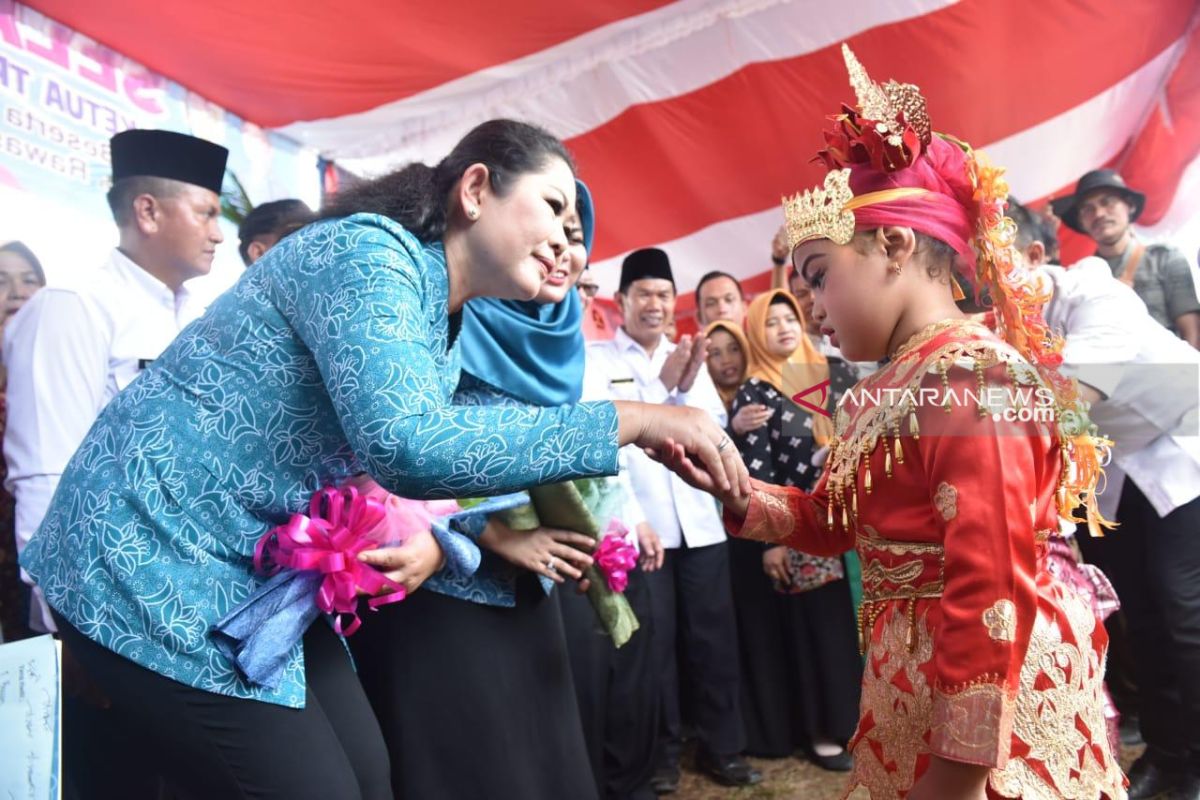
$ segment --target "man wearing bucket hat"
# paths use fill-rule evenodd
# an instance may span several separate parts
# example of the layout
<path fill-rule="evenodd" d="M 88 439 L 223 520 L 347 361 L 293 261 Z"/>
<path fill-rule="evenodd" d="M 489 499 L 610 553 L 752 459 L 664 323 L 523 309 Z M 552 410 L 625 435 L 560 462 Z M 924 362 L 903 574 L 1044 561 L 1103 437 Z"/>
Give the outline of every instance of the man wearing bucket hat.
<path fill-rule="evenodd" d="M 1096 255 L 1107 261 L 1115 277 L 1133 289 L 1146 305 L 1153 318 L 1196 348 L 1200 348 L 1200 303 L 1187 259 L 1181 251 L 1163 244 L 1145 244 L 1138 240 L 1132 228 L 1144 209 L 1145 195 L 1129 187 L 1118 173 L 1110 169 L 1098 169 L 1087 173 L 1079 180 L 1074 193 L 1052 201 L 1052 210 L 1068 227 L 1089 237 L 1097 244 Z"/>

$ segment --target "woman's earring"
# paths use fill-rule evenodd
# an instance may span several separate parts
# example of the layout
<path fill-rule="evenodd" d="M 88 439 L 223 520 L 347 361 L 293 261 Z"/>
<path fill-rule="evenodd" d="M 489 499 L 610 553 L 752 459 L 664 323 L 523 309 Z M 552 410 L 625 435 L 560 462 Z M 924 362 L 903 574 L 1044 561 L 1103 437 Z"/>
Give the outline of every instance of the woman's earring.
<path fill-rule="evenodd" d="M 469 219 L 474 220 L 479 216 L 479 210 L 475 207 L 467 207 L 466 213 Z"/>
<path fill-rule="evenodd" d="M 889 265 L 889 271 L 893 272 L 895 275 L 899 276 L 902 271 L 902 267 L 896 262 L 894 262 Z"/>

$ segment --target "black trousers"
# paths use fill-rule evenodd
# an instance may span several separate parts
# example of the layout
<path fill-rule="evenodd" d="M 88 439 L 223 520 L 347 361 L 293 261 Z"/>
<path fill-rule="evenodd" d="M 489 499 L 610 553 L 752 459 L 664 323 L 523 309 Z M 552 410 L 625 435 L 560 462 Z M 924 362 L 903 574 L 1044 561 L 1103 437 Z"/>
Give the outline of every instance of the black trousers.
<path fill-rule="evenodd" d="M 560 588 L 557 592 L 562 610 L 570 661 L 584 734 L 599 794 L 605 800 L 653 800 L 656 796 L 648 785 L 658 763 L 658 740 L 660 711 L 658 673 L 654 659 L 654 622 L 646 574 L 639 569 L 630 572 L 625 595 L 639 620 L 639 629 L 619 650 L 602 628 L 588 598 L 568 588 Z"/>
<path fill-rule="evenodd" d="M 596 800 L 597 796 L 578 711 L 559 604 L 554 595 L 547 596 L 533 574 L 522 570 L 517 580 L 515 607 L 489 606 L 424 590 L 371 616 L 350 640 L 365 691 L 377 714 L 392 762 L 394 800 Z"/>
<path fill-rule="evenodd" d="M 1152 756 L 1200 773 L 1200 497 L 1161 517 L 1136 485 L 1130 479 L 1125 482 L 1117 514 L 1120 527 L 1101 539 L 1079 539 L 1086 559 L 1098 565 L 1109 576 L 1121 601 L 1131 639 L 1136 680 L 1139 688 L 1141 733 Z"/>
<path fill-rule="evenodd" d="M 662 715 L 660 734 L 665 762 L 677 764 L 682 750 L 682 723 L 680 703 L 680 671 L 689 686 L 689 720 L 694 724 L 701 746 L 717 756 L 740 753 L 746 745 L 739 704 L 740 683 L 736 624 L 733 610 L 728 545 L 724 542 L 703 547 L 667 549 L 662 569 L 646 575 L 650 586 L 654 620 L 655 662 L 659 675 Z"/>
<path fill-rule="evenodd" d="M 64 762 L 73 751 L 116 741 L 121 759 L 111 766 L 124 775 L 130 786 L 142 786 L 148 773 L 162 775 L 174 797 L 201 800 L 216 798 L 278 798 L 282 800 L 384 800 L 391 797 L 387 753 L 380 730 L 340 640 L 322 619 L 313 624 L 304 638 L 307 686 L 306 707 L 297 709 L 206 692 L 169 679 L 140 666 L 89 640 L 56 615 L 60 634 L 76 660 L 111 701 L 111 710 L 75 717 L 64 704 Z M 75 786 L 79 800 L 122 800 L 136 796 L 119 787 L 83 776 Z"/>
<path fill-rule="evenodd" d="M 857 725 L 863 661 L 859 656 L 853 604 L 845 578 L 799 594 L 779 594 L 763 570 L 763 543 L 737 539 L 729 541 L 734 604 L 738 632 L 741 676 L 741 709 L 747 740 L 746 752 L 751 755 L 777 758 L 791 755 L 798 747 L 810 747 L 815 741 L 830 740 L 846 745 Z"/>

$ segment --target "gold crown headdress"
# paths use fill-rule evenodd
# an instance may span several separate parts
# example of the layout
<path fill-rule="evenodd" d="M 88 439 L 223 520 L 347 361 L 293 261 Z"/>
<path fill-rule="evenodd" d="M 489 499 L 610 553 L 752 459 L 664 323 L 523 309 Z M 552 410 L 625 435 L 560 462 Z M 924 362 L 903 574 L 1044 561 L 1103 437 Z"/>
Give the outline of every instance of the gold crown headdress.
<path fill-rule="evenodd" d="M 815 238 L 828 238 L 838 244 L 847 244 L 854 234 L 855 220 L 852 210 L 847 210 L 846 206 L 854 197 L 849 185 L 850 169 L 837 169 L 827 173 L 822 187 L 803 192 L 783 199 L 789 248 L 793 249 L 802 242 Z"/>
<path fill-rule="evenodd" d="M 848 45 L 842 44 L 842 52 L 860 111 L 848 110 L 837 118 L 838 129 L 827 137 L 829 147 L 818 156 L 831 167 L 822 187 L 782 198 L 790 248 L 810 239 L 827 238 L 838 244 L 847 244 L 854 235 L 854 208 L 930 193 L 922 188 L 898 188 L 869 193 L 855 197 L 849 185 L 850 171 L 847 164 L 872 162 L 883 172 L 910 166 L 931 139 L 932 133 L 925 100 L 916 86 L 890 81 L 882 86 L 872 81 Z"/>

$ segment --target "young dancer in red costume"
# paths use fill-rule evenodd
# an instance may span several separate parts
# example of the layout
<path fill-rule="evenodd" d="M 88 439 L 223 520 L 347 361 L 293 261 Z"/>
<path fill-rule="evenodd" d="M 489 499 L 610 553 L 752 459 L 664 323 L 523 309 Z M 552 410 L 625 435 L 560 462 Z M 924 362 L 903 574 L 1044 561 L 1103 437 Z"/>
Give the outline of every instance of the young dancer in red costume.
<path fill-rule="evenodd" d="M 835 415 L 835 435 L 823 475 L 812 493 L 756 482 L 750 498 L 722 497 L 729 532 L 830 557 L 855 547 L 863 566 L 864 600 L 858 622 L 866 661 L 859 726 L 851 745 L 855 763 L 846 795 L 876 800 L 975 800 L 979 798 L 1125 798 L 1124 778 L 1107 741 L 1101 691 L 1107 636 L 1085 601 L 1046 571 L 1046 540 L 1061 516 L 1085 505 L 1095 534 L 1102 523 L 1092 497 L 1107 443 L 1096 434 L 1072 384 L 1057 373 L 1059 344 L 1040 318 L 1043 297 L 1015 255 L 1013 225 L 1003 214 L 1006 189 L 1000 174 L 962 142 L 932 133 L 924 101 L 914 85 L 873 83 L 848 48 L 843 49 L 860 106 L 838 115 L 820 157 L 829 168 L 823 188 L 784 200 L 793 263 L 814 291 L 814 317 L 849 360 L 888 362 L 844 397 Z M 955 269 L 994 304 L 1001 336 L 965 318 L 956 306 Z M 712 488 L 708 477 L 677 450 L 665 456 L 667 463 L 701 488 Z"/>

